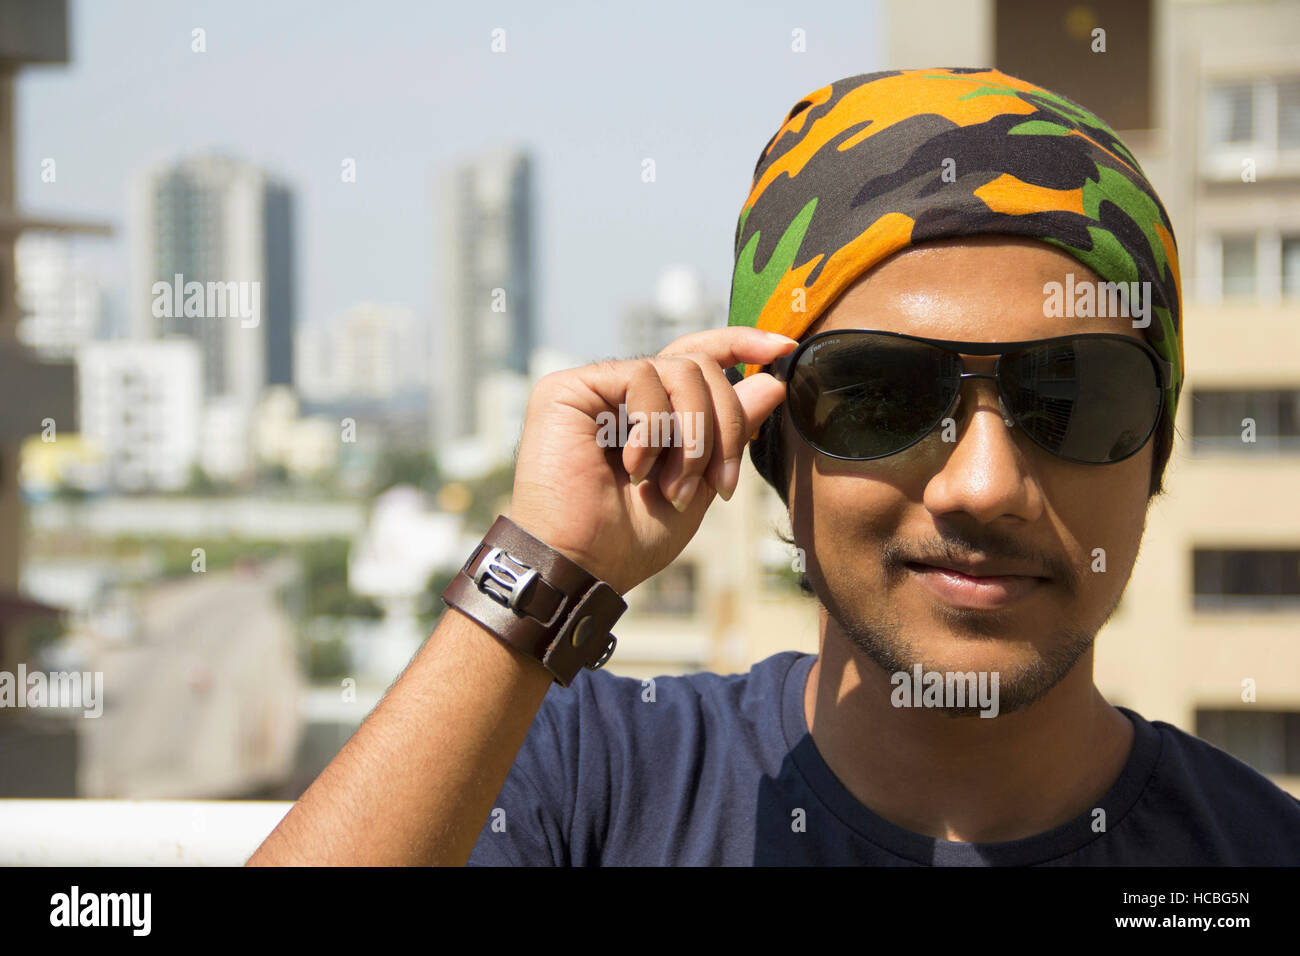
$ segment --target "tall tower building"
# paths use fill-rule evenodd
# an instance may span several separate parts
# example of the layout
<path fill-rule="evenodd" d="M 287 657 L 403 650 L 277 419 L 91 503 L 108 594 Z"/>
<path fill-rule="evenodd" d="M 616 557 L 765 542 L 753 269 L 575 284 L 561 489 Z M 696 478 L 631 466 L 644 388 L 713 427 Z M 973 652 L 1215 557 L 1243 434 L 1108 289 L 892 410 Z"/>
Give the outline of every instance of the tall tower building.
<path fill-rule="evenodd" d="M 510 381 L 525 382 L 535 334 L 533 238 L 533 172 L 531 158 L 518 150 L 499 150 L 454 168 L 441 177 L 439 189 L 443 231 L 441 281 L 435 300 L 441 312 L 433 345 L 433 366 L 438 372 L 431 394 L 434 446 L 441 452 L 458 443 L 462 445 L 510 424 L 483 420 L 496 415 L 501 405 L 493 399 Z"/>
<path fill-rule="evenodd" d="M 138 186 L 132 213 L 133 238 L 132 327 L 139 339 L 182 335 L 197 341 L 203 358 L 204 399 L 235 399 L 240 406 L 252 408 L 265 385 L 291 383 L 295 285 L 292 193 L 260 169 L 227 156 L 207 154 L 149 171 Z M 155 283 L 178 284 L 183 297 L 190 282 L 201 283 L 205 291 L 203 315 L 188 314 L 176 295 L 160 309 Z M 256 287 L 256 320 L 237 314 L 237 295 L 247 302 L 255 283 Z M 214 300 L 208 284 L 222 286 L 215 303 L 222 314 L 210 314 Z"/>
<path fill-rule="evenodd" d="M 264 193 L 265 263 L 266 372 L 265 383 L 269 385 L 293 385 L 296 302 L 296 282 L 294 230 L 294 204 L 292 191 L 283 183 L 269 182 Z"/>
<path fill-rule="evenodd" d="M 138 339 L 185 337 L 198 343 L 203 375 L 202 465 L 210 473 L 230 480 L 248 476 L 252 467 L 251 419 L 266 385 L 291 383 L 295 287 L 292 196 L 286 186 L 275 182 L 261 169 L 224 155 L 202 155 L 150 170 L 140 181 L 133 199 L 132 327 Z"/>

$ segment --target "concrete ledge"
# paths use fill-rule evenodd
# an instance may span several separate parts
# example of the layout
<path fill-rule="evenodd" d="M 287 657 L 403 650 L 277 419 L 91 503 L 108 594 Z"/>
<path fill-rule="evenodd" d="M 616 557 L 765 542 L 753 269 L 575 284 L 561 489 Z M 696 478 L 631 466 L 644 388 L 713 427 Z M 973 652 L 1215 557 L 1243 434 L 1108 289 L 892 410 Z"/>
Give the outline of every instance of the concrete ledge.
<path fill-rule="evenodd" d="M 241 866 L 292 807 L 292 802 L 252 801 L 169 801 L 0 799 L 0 866 Z"/>

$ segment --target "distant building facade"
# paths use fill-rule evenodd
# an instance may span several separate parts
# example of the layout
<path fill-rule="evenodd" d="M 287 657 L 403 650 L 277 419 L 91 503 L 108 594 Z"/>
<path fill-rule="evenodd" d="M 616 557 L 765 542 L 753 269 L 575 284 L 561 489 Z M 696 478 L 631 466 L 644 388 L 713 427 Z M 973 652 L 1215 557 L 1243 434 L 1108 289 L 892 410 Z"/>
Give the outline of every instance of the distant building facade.
<path fill-rule="evenodd" d="M 164 341 L 129 341 L 89 343 L 77 353 L 81 435 L 101 453 L 110 483 L 125 490 L 177 490 L 186 486 L 199 455 L 201 408 L 200 350 L 194 341 L 182 338 Z"/>

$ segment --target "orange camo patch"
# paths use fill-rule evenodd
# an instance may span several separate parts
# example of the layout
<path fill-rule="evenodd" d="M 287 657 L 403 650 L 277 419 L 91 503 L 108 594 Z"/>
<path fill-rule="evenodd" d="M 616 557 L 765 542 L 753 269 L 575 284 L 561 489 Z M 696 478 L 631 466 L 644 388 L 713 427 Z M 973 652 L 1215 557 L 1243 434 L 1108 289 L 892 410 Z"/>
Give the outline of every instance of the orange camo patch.
<path fill-rule="evenodd" d="M 1161 241 L 1167 260 L 1170 264 L 1173 274 L 1176 288 L 1181 292 L 1181 279 L 1177 252 L 1172 234 L 1159 222 L 1154 222 L 1154 228 Z"/>
<path fill-rule="evenodd" d="M 982 200 L 991 211 L 1011 215 L 1022 215 L 1040 212 L 1068 211 L 1084 216 L 1082 189 L 1058 190 L 1027 183 L 1009 174 L 1004 174 L 974 191 L 973 195 Z"/>

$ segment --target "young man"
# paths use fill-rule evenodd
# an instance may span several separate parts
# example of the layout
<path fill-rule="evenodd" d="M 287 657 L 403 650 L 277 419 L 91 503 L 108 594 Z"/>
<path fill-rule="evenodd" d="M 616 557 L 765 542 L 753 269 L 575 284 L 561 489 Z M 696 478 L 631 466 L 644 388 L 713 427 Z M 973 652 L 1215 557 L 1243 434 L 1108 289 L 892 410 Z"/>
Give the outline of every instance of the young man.
<path fill-rule="evenodd" d="M 1138 164 L 1105 124 L 1072 102 L 997 71 L 934 69 L 850 76 L 801 99 L 763 151 L 737 228 L 730 328 L 682 337 L 656 358 L 596 364 L 543 378 L 529 403 L 511 507 L 445 594 L 453 608 L 384 700 L 249 862 L 257 863 L 1117 865 L 1300 863 L 1300 803 L 1238 760 L 1179 730 L 1107 704 L 1092 682 L 1093 640 L 1118 603 L 1138 553 L 1150 497 L 1160 491 L 1183 374 L 1180 295 L 1174 230 Z M 756 465 L 786 501 L 820 615 L 820 654 L 779 653 L 743 675 L 660 678 L 650 699 L 640 682 L 599 671 L 622 594 L 667 566 L 695 532 L 716 494 L 731 498 L 747 440 Z M 703 453 L 637 444 L 611 450 L 596 439 L 604 416 L 623 404 L 628 416 L 704 413 Z"/>

